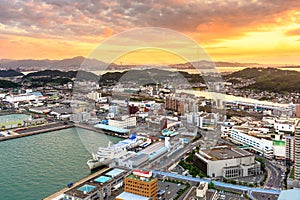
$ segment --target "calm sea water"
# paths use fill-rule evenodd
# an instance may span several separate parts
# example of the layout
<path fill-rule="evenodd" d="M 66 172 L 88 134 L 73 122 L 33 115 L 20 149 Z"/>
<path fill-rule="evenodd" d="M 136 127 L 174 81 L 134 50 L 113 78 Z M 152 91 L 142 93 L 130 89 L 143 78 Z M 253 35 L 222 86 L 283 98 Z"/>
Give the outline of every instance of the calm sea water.
<path fill-rule="evenodd" d="M 109 136 L 99 133 L 82 129 L 73 128 L 52 132 L 1 142 L 0 143 L 0 199 L 17 200 L 30 200 L 41 199 L 65 187 L 68 182 L 75 182 L 91 174 L 85 162 L 91 158 L 90 150 L 96 150 L 98 146 L 107 146 L 108 142 L 117 143 L 120 139 Z"/>

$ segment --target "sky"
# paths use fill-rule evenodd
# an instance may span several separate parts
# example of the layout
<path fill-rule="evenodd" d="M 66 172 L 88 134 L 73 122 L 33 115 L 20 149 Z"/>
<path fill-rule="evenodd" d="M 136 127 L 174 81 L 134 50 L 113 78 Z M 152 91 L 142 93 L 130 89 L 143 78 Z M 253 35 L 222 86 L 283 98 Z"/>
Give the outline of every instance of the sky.
<path fill-rule="evenodd" d="M 269 64 L 289 64 L 298 65 L 300 60 L 300 0 L 193 0 L 189 1 L 183 0 L 145 0 L 141 1 L 123 0 L 27 0 L 20 1 L 11 0 L 0 0 L 0 59 L 60 59 L 81 56 L 88 57 L 103 42 L 116 35 L 136 28 L 151 27 L 158 27 L 173 30 L 190 38 L 198 43 L 207 53 L 213 61 L 243 62 Z M 179 62 L 178 55 L 173 55 L 165 52 L 152 50 L 150 55 L 142 51 L 132 51 L 122 57 L 125 63 L 152 62 Z M 115 49 L 107 49 L 108 52 Z"/>

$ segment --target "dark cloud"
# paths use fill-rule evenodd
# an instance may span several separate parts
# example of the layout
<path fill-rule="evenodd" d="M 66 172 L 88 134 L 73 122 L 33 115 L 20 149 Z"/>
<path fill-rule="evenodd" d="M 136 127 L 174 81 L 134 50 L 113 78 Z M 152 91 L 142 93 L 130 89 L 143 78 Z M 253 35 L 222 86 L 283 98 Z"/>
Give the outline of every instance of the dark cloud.
<path fill-rule="evenodd" d="M 6 32 L 11 28 L 16 28 L 22 30 L 21 34 L 30 35 L 35 34 L 70 37 L 78 37 L 87 36 L 96 37 L 106 34 L 108 28 L 118 32 L 131 28 L 149 26 L 168 28 L 183 32 L 193 33 L 194 32 L 202 32 L 219 31 L 222 36 L 222 30 L 211 29 L 220 25 L 229 29 L 241 29 L 251 31 L 259 31 L 260 28 L 264 28 L 263 24 L 271 24 L 280 23 L 273 19 L 288 11 L 296 8 L 300 8 L 300 1 L 296 0 L 290 0 L 287 4 L 286 0 L 274 0 L 256 1 L 244 0 L 226 1 L 222 0 L 206 1 L 201 0 L 195 1 L 165 0 L 167 1 L 146 0 L 138 2 L 129 0 L 89 0 L 85 1 L 79 0 L 34 0 L 30 1 L 2 0 L 0 3 L 0 23 L 7 28 Z M 230 35 L 237 35 L 242 34 L 238 31 L 230 31 Z"/>

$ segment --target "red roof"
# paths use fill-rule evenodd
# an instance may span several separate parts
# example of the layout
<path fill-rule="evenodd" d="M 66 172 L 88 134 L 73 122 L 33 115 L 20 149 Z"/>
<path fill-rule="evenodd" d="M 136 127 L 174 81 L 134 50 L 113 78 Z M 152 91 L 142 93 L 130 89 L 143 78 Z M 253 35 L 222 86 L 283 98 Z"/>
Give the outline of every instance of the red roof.
<path fill-rule="evenodd" d="M 151 173 L 149 171 L 135 170 L 132 171 L 135 172 L 144 174 L 149 175 Z"/>

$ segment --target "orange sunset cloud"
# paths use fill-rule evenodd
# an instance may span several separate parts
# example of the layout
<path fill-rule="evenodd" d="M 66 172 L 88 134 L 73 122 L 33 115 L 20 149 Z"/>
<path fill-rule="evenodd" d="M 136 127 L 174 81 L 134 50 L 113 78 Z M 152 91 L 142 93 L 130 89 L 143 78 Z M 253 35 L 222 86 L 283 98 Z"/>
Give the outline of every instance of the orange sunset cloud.
<path fill-rule="evenodd" d="M 215 60 L 245 62 L 254 62 L 272 64 L 298 64 L 300 60 L 300 2 L 296 0 L 284 1 L 286 0 L 268 0 L 264 1 L 254 0 L 233 0 L 229 1 L 217 0 L 201 0 L 183 1 L 177 0 L 155 1 L 147 0 L 140 2 L 133 2 L 128 0 L 78 1 L 51 0 L 10 1 L 6 0 L 0 2 L 0 58 L 11 59 L 58 59 L 80 55 L 87 56 L 104 40 L 114 35 L 133 28 L 142 27 L 158 27 L 171 29 L 187 35 L 197 42 Z M 131 56 L 127 58 L 128 63 L 142 62 L 148 58 L 144 50 L 139 56 Z M 166 58 L 165 54 L 158 50 L 154 55 L 160 61 Z"/>

